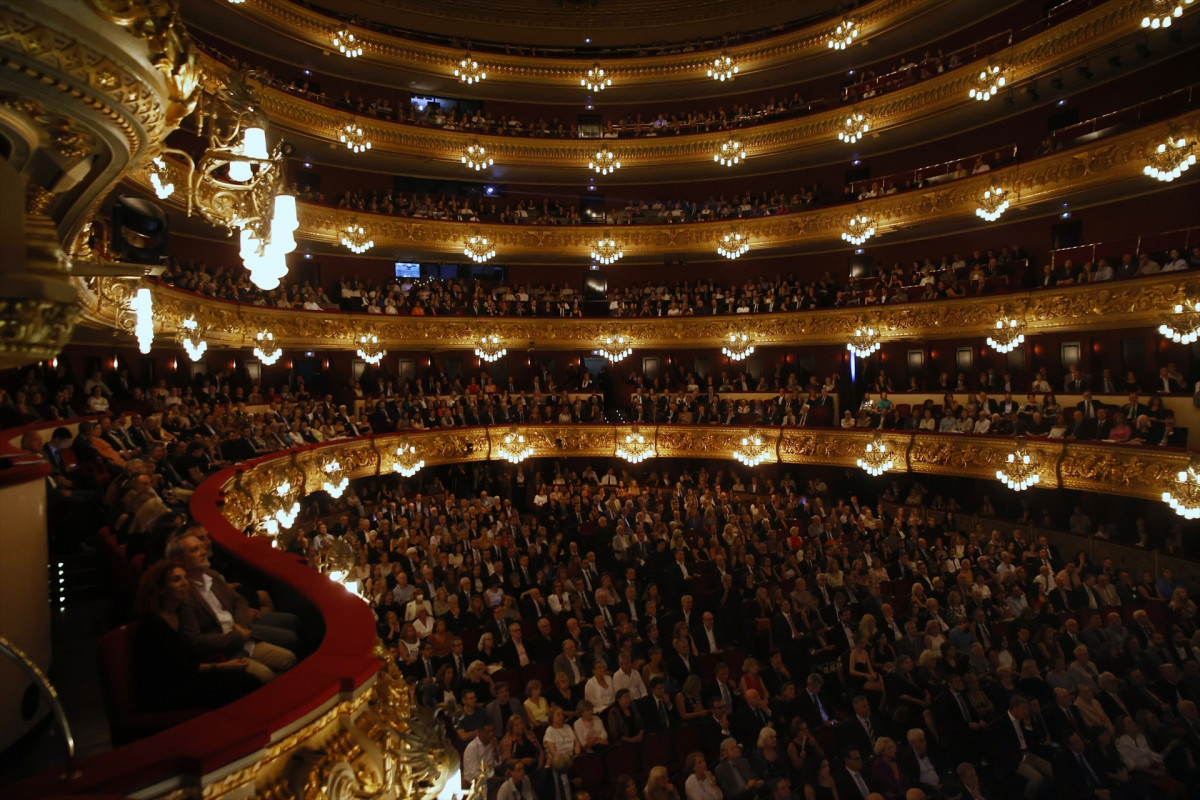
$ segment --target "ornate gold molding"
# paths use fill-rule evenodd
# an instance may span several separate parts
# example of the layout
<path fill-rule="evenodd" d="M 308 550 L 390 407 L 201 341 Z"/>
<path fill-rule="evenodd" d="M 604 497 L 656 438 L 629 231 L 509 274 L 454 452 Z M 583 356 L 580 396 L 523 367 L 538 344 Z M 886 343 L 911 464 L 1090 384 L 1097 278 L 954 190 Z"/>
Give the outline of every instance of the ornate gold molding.
<path fill-rule="evenodd" d="M 364 47 L 363 59 L 402 70 L 440 76 L 452 75 L 452 68 L 462 56 L 462 48 L 447 47 L 386 34 L 370 29 L 346 24 L 286 0 L 248 0 L 235 7 L 238 12 L 260 24 L 327 51 L 332 31 L 347 28 Z M 723 48 L 743 65 L 742 72 L 813 58 L 829 53 L 826 38 L 839 21 L 831 19 L 788 33 L 755 42 Z M 595 56 L 572 58 L 529 57 L 480 51 L 476 56 L 487 65 L 488 81 L 527 84 L 559 83 L 577 86 L 581 72 L 591 66 Z M 605 60 L 605 69 L 625 86 L 654 85 L 678 81 L 710 80 L 704 75 L 715 51 L 702 50 L 689 53 Z M 856 10 L 854 16 L 860 27 L 860 39 L 868 39 L 940 4 L 938 0 L 877 0 Z"/>
<path fill-rule="evenodd" d="M 858 210 L 874 217 L 879 237 L 912 225 L 959 218 L 975 222 L 975 209 L 984 190 L 999 183 L 1010 189 L 1015 207 L 1051 200 L 1060 201 L 1119 181 L 1142 178 L 1145 156 L 1170 132 L 1193 139 L 1200 135 L 1200 111 L 1193 111 L 1172 120 L 1155 124 L 1079 147 L 925 189 L 894 194 L 857 203 L 818 208 L 790 214 L 738 220 L 739 232 L 748 238 L 756 252 L 787 248 L 798 241 L 837 244 L 848 217 Z M 300 201 L 296 239 L 336 244 L 353 216 L 363 222 L 377 246 L 461 258 L 464 240 L 478 232 L 490 239 L 503 259 L 519 263 L 523 257 L 554 257 L 587 259 L 596 237 L 603 231 L 616 237 L 630 258 L 700 255 L 712 256 L 729 226 L 714 221 L 673 225 L 567 226 L 483 224 L 372 214 Z M 148 177 L 139 173 L 129 179 L 149 191 Z M 179 165 L 172 163 L 177 186 L 183 178 Z"/>
<path fill-rule="evenodd" d="M 1121 38 L 1137 34 L 1142 5 L 1141 0 L 1113 0 L 1017 44 L 1003 52 L 885 95 L 802 117 L 738 129 L 738 137 L 750 156 L 787 153 L 833 142 L 847 113 L 854 111 L 871 115 L 873 133 L 975 103 L 968 95 L 973 76 L 990 61 L 1003 58 L 1009 88 L 1041 76 L 1067 61 L 1074 61 Z M 594 141 L 486 135 L 442 130 L 355 116 L 355 123 L 365 131 L 375 151 L 457 163 L 468 143 L 477 139 L 500 164 L 582 168 L 595 150 Z M 713 153 L 728 136 L 728 131 L 712 133 L 618 140 L 623 169 L 671 164 L 711 164 Z M 274 125 L 281 128 L 335 143 L 350 114 L 265 85 L 259 91 L 261 104 Z M 537 80 L 578 80 L 577 64 L 569 74 L 559 70 Z M 204 69 L 216 72 L 228 70 L 221 62 L 205 56 Z M 272 0 L 253 0 L 242 7 L 276 2 Z M 663 80 L 652 74 L 646 80 Z"/>
<path fill-rule="evenodd" d="M 226 500 L 222 513 L 239 530 L 253 529 L 259 516 L 256 503 L 230 503 L 234 492 L 260 497 L 281 478 L 281 469 L 302 469 L 309 492 L 320 486 L 320 463 L 335 454 L 352 479 L 380 474 L 380 461 L 354 456 L 371 448 L 383 453 L 393 452 L 400 443 L 415 445 L 427 466 L 484 460 L 489 457 L 485 442 L 498 443 L 510 426 L 406 432 L 335 442 L 269 457 L 251 465 L 237 481 L 226 484 Z M 1189 464 L 1187 452 L 1137 446 L 1066 442 L 1062 440 L 1024 439 L 1027 451 L 1039 461 L 1040 488 L 1066 488 L 1156 500 L 1173 476 Z M 996 480 L 996 472 L 1019 442 L 1017 438 L 885 431 L 880 433 L 895 456 L 892 471 Z M 853 468 L 876 431 L 802 428 L 756 428 L 769 441 L 782 464 Z M 615 457 L 617 434 L 626 430 L 623 426 L 550 424 L 519 427 L 533 451 L 531 457 Z M 665 425 L 640 427 L 645 436 L 655 438 L 659 458 L 710 458 L 731 459 L 747 429 L 738 427 Z"/>
<path fill-rule="evenodd" d="M 157 284 L 153 287 L 156 329 L 161 337 L 175 338 L 185 317 L 195 316 L 212 347 L 251 347 L 256 331 L 268 327 L 282 347 L 290 349 L 355 349 L 354 338 L 364 325 L 373 325 L 387 351 L 471 349 L 483 335 L 496 335 L 503 341 L 546 350 L 591 350 L 606 336 L 625 336 L 635 350 L 651 348 L 692 349 L 722 347 L 730 333 L 747 333 L 761 346 L 843 346 L 861 320 L 861 309 L 837 309 L 757 315 L 727 315 L 712 317 L 562 319 L 555 317 L 408 317 L 300 311 L 237 304 L 204 297 Z M 890 305 L 874 309 L 871 314 L 884 342 L 979 337 L 990 334 L 999 315 L 1017 313 L 1026 320 L 1027 334 L 1083 330 L 1157 327 L 1165 310 L 1200 292 L 1200 273 L 1166 273 L 1144 278 L 981 297 Z M 118 305 L 104 300 L 113 279 L 103 278 L 81 295 L 86 320 L 94 324 L 117 328 Z"/>

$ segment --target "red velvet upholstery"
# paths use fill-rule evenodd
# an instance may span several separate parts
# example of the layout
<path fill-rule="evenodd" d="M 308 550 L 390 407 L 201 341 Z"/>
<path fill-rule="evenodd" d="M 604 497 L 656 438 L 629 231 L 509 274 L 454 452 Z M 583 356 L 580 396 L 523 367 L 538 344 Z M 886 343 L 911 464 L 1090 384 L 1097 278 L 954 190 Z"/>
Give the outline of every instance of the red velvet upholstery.
<path fill-rule="evenodd" d="M 118 746 L 155 732 L 171 727 L 203 713 L 204 709 L 197 709 L 166 712 L 148 712 L 138 710 L 133 676 L 132 645 L 138 623 L 121 626 L 103 635 L 97 643 L 96 657 L 101 689 L 114 745 Z"/>

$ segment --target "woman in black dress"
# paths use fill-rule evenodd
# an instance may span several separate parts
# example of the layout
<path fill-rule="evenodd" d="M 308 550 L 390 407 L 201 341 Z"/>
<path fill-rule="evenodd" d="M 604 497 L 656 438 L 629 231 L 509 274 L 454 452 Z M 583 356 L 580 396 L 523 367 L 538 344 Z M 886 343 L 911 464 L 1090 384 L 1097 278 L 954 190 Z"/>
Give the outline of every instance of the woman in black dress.
<path fill-rule="evenodd" d="M 135 606 L 141 619 L 133 641 L 133 671 L 139 709 L 150 711 L 164 711 L 197 708 L 216 708 L 237 699 L 262 685 L 258 679 L 245 671 L 250 659 L 240 657 L 218 662 L 199 662 L 185 646 L 178 634 L 180 605 L 188 599 L 190 589 L 185 569 L 178 561 L 166 560 L 152 565 L 142 577 Z"/>

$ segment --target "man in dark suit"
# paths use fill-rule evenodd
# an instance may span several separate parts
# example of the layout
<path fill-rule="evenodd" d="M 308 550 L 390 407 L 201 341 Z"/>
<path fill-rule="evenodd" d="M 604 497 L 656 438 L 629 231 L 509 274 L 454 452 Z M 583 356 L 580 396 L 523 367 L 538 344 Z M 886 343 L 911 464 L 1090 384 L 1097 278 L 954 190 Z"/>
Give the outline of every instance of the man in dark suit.
<path fill-rule="evenodd" d="M 981 719 L 966 698 L 962 675 L 952 674 L 948 681 L 946 690 L 934 698 L 932 709 L 939 733 L 947 749 L 947 755 L 956 760 L 977 755 L 978 748 L 973 747 L 980 732 L 986 729 L 987 723 Z"/>
<path fill-rule="evenodd" d="M 1010 701 L 1008 710 L 992 723 L 990 730 L 989 764 L 1000 773 L 1016 773 L 1026 781 L 1024 794 L 1028 800 L 1035 800 L 1045 782 L 1053 779 L 1053 769 L 1050 763 L 1032 751 L 1033 728 L 1028 725 L 1030 712 L 1028 700 L 1019 695 L 1014 695 Z"/>
<path fill-rule="evenodd" d="M 836 731 L 839 748 L 844 754 L 854 749 L 864 753 L 873 752 L 876 740 L 880 737 L 888 735 L 887 725 L 883 718 L 872 713 L 867 698 L 863 696 L 856 696 L 853 701 L 853 714 L 837 724 Z"/>
<path fill-rule="evenodd" d="M 940 789 L 943 775 L 950 765 L 942 755 L 939 748 L 930 746 L 924 730 L 917 728 L 909 729 L 907 736 L 908 746 L 900 749 L 897 755 L 897 762 L 911 784 L 932 795 Z"/>
<path fill-rule="evenodd" d="M 1079 733 L 1071 733 L 1066 741 L 1067 746 L 1059 752 L 1054 761 L 1054 767 L 1056 790 L 1061 792 L 1069 800 L 1106 800 L 1113 786 L 1107 774 L 1108 769 L 1101 758 L 1087 752 L 1084 740 Z"/>
<path fill-rule="evenodd" d="M 672 643 L 674 651 L 667 657 L 666 662 L 668 673 L 674 685 L 681 686 L 691 674 L 699 674 L 698 658 L 691 653 L 691 647 L 689 639 L 682 636 L 674 639 Z"/>
<path fill-rule="evenodd" d="M 722 742 L 733 737 L 732 728 L 732 719 L 724 701 L 714 696 L 709 703 L 710 713 L 704 717 L 700 726 L 706 752 L 715 752 Z"/>
<path fill-rule="evenodd" d="M 871 795 L 872 789 L 871 780 L 863 771 L 864 760 L 860 749 L 854 748 L 846 752 L 842 766 L 833 770 L 833 776 L 839 800 L 865 800 Z"/>
<path fill-rule="evenodd" d="M 721 629 L 716 623 L 714 615 L 711 611 L 705 611 L 701 616 L 700 624 L 692 630 L 692 638 L 699 654 L 721 653 L 728 645 L 727 638 Z"/>
<path fill-rule="evenodd" d="M 1147 443 L 1154 445 L 1173 447 L 1185 447 L 1187 443 L 1187 431 L 1176 428 L 1175 416 L 1167 416 L 1163 421 L 1162 427 L 1161 431 L 1153 435 L 1151 440 Z"/>
<path fill-rule="evenodd" d="M 734 736 L 744 748 L 752 748 L 756 746 L 759 734 L 763 728 L 773 727 L 773 719 L 771 710 L 768 705 L 766 698 L 762 697 L 756 689 L 747 689 L 743 706 L 734 716 Z"/>
<path fill-rule="evenodd" d="M 1107 408 L 1105 403 L 1093 399 L 1092 391 L 1087 391 L 1083 393 L 1083 398 L 1080 402 L 1076 404 L 1076 409 L 1082 412 L 1085 420 L 1093 421 L 1097 418 L 1099 409 Z"/>
<path fill-rule="evenodd" d="M 1072 413 L 1072 418 L 1067 424 L 1063 439 L 1070 441 L 1087 441 L 1095 438 L 1095 421 L 1086 419 L 1083 411 L 1079 409 L 1075 409 Z"/>
<path fill-rule="evenodd" d="M 655 677 L 650 684 L 650 694 L 642 701 L 642 713 L 647 729 L 655 733 L 671 733 L 679 723 L 679 717 L 667 694 L 665 681 L 659 677 Z"/>
<path fill-rule="evenodd" d="M 837 712 L 832 700 L 823 690 L 824 680 L 820 674 L 814 672 L 807 677 L 805 688 L 797 693 L 797 708 L 799 715 L 807 721 L 811 730 L 834 725 L 837 718 Z"/>
<path fill-rule="evenodd" d="M 1055 741 L 1062 742 L 1068 734 L 1079 734 L 1085 731 L 1085 726 L 1073 704 L 1073 698 L 1070 691 L 1062 687 L 1055 687 L 1054 692 L 1054 702 L 1042 711 L 1050 735 Z"/>

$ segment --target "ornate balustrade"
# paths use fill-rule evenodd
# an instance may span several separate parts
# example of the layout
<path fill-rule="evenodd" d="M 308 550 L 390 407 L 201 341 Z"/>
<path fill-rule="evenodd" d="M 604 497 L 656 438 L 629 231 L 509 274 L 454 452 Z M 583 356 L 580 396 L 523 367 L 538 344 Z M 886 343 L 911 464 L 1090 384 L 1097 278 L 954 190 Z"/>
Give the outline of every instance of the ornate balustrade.
<path fill-rule="evenodd" d="M 687 256 L 715 258 L 717 245 L 733 223 L 756 251 L 843 247 L 841 236 L 851 215 L 860 212 L 874 219 L 878 237 L 904 233 L 906 228 L 955 221 L 964 226 L 978 224 L 976 213 L 984 191 L 999 184 L 1008 190 L 1015 211 L 1039 204 L 1072 200 L 1103 189 L 1111 194 L 1113 186 L 1127 180 L 1130 188 L 1122 188 L 1123 197 L 1161 188 L 1143 175 L 1146 156 L 1169 134 L 1194 140 L 1200 136 L 1200 111 L 1194 110 L 1178 117 L 1070 149 L 951 182 L 858 202 L 766 217 L 666 225 L 575 226 L 488 224 L 394 216 L 342 209 L 302 201 L 297 204 L 300 224 L 296 239 L 338 245 L 351 218 L 366 226 L 376 247 L 439 257 L 462 257 L 464 242 L 473 235 L 487 236 L 504 262 L 577 259 L 586 264 L 596 239 L 602 231 L 618 239 L 629 260 Z M 148 176 L 137 173 L 132 180 L 149 192 Z M 176 185 L 182 185 L 182 172 L 176 175 Z M 175 195 L 168 202 L 181 203 Z"/>
<path fill-rule="evenodd" d="M 462 428 L 388 434 L 312 445 L 248 462 L 239 474 L 223 473 L 222 513 L 230 526 L 251 532 L 263 518 L 260 501 L 284 480 L 304 487 L 305 493 L 319 490 L 326 478 L 322 466 L 334 456 L 349 479 L 392 474 L 398 446 L 412 444 L 427 466 L 502 459 L 504 437 L 515 430 L 524 436 L 531 458 L 615 458 L 617 446 L 634 427 L 627 425 L 549 425 Z M 1189 463 L 1189 453 L 1183 449 L 1100 443 L 1078 443 L 1034 438 L 1022 441 L 1037 464 L 1038 488 L 1065 488 L 1157 500 L 1174 476 Z M 885 431 L 879 433 L 893 457 L 892 471 L 993 480 L 1018 442 L 1017 437 Z M 853 468 L 877 432 L 863 429 L 755 428 L 768 451 L 765 463 Z M 747 433 L 746 428 L 678 425 L 643 425 L 638 428 L 659 458 L 733 459 Z"/>
<path fill-rule="evenodd" d="M 258 24 L 325 50 L 329 48 L 332 33 L 345 28 L 363 45 L 362 59 L 404 71 L 443 77 L 451 74 L 464 54 L 462 48 L 427 43 L 343 22 L 286 0 L 247 0 L 235 10 Z M 815 58 L 830 53 L 826 40 L 840 20 L 829 19 L 786 33 L 750 43 L 728 46 L 722 51 L 701 50 L 679 54 L 618 58 L 605 68 L 623 86 L 656 86 L 671 82 L 707 80 L 706 72 L 716 52 L 726 52 L 738 61 L 743 73 Z M 535 86 L 553 82 L 577 87 L 581 73 L 590 67 L 597 57 L 591 54 L 572 58 L 519 55 L 495 52 L 480 52 L 476 56 L 487 65 L 488 82 Z M 855 10 L 854 17 L 863 40 L 885 32 L 940 5 L 939 0 L 876 0 Z M 455 13 L 459 22 L 467 22 L 472 12 L 468 8 Z M 546 22 L 529 16 L 523 24 L 537 25 Z M 677 11 L 686 17 L 687 9 Z"/>
<path fill-rule="evenodd" d="M 155 328 L 159 336 L 174 341 L 184 318 L 194 315 L 211 347 L 253 348 L 256 332 L 268 328 L 282 347 L 307 350 L 356 348 L 357 336 L 369 329 L 378 334 L 380 345 L 389 351 L 474 348 L 484 336 L 497 336 L 504 345 L 553 350 L 592 350 L 606 337 L 624 336 L 631 348 L 720 348 L 732 333 L 750 335 L 758 346 L 844 346 L 856 329 L 868 324 L 880 332 L 880 341 L 983 337 L 994 332 L 997 318 L 1014 317 L 1024 320 L 1026 336 L 1053 332 L 1157 326 L 1175 305 L 1200 294 L 1200 273 L 1175 272 L 1126 280 L 957 299 L 905 303 L 882 306 L 752 315 L 695 316 L 666 318 L 446 317 L 394 316 L 271 308 L 219 300 L 158 284 L 153 286 Z M 111 292 L 112 279 L 100 278 L 81 292 L 85 318 L 93 325 L 115 327 L 121 294 Z"/>
<path fill-rule="evenodd" d="M 750 157 L 786 153 L 834 143 L 848 112 L 869 115 L 873 134 L 953 110 L 977 106 L 969 94 L 978 72 L 997 60 L 1003 61 L 1008 87 L 1016 87 L 1132 35 L 1139 35 L 1144 6 L 1141 0 L 1113 0 L 1011 46 L 1001 54 L 990 56 L 902 89 L 852 104 L 796 118 L 739 129 L 736 135 Z M 259 87 L 260 104 L 278 128 L 336 143 L 340 132 L 351 118 L 370 140 L 374 152 L 401 154 L 427 160 L 459 163 L 464 147 L 477 139 L 498 164 L 583 169 L 595 152 L 595 140 L 565 140 L 489 135 L 433 129 L 354 115 L 267 85 Z M 728 139 L 729 131 L 619 141 L 623 175 L 639 167 L 713 163 L 713 153 Z M 525 80 L 579 83 L 579 68 L 536 64 L 518 71 Z M 201 62 L 209 73 L 218 76 L 230 68 L 206 55 Z M 690 54 L 687 68 L 700 71 L 699 58 Z M 263 6 L 272 0 L 256 0 L 243 7 Z M 643 80 L 661 81 L 654 69 Z M 291 14 L 303 13 L 297 6 L 286 4 Z M 462 53 L 452 55 L 455 64 Z"/>

